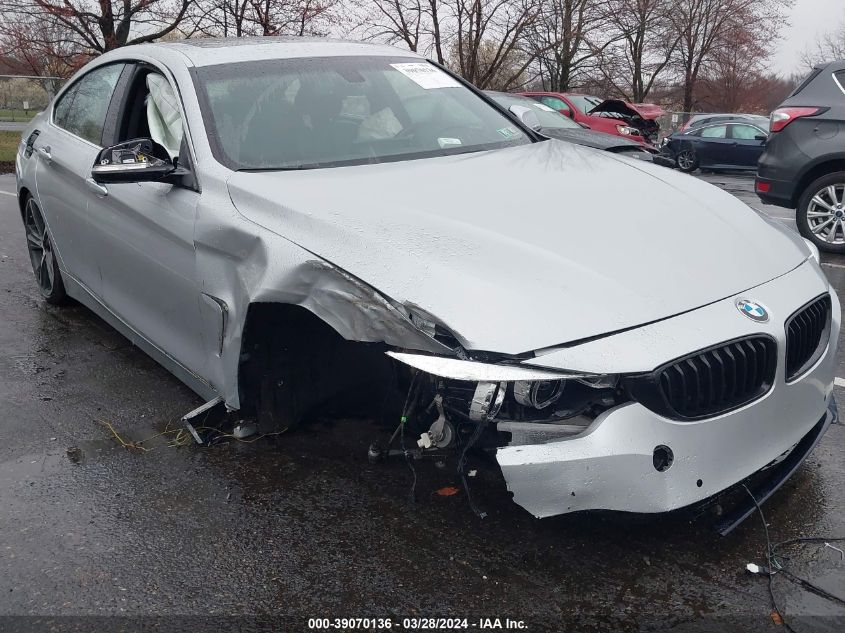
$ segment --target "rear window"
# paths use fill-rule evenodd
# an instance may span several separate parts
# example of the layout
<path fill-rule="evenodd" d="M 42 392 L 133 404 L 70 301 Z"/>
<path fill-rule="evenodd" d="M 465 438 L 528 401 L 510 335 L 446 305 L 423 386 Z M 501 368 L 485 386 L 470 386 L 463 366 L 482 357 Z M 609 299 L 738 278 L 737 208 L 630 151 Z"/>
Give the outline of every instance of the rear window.
<path fill-rule="evenodd" d="M 800 93 L 811 82 L 820 74 L 823 69 L 822 67 L 816 67 L 807 75 L 789 96 L 790 97 L 794 96 Z"/>
<path fill-rule="evenodd" d="M 834 73 L 834 77 L 839 89 L 845 94 L 845 70 Z"/>

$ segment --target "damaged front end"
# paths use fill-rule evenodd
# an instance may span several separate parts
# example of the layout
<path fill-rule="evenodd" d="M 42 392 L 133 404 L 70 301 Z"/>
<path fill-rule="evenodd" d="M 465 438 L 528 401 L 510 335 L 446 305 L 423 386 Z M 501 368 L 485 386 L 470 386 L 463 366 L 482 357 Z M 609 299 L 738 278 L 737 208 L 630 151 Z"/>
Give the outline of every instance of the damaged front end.
<path fill-rule="evenodd" d="M 821 294 L 807 304 L 806 311 L 831 303 L 828 325 L 819 331 L 803 368 L 786 373 L 776 350 L 788 347 L 782 323 L 727 322 L 746 329 L 682 354 L 670 352 L 689 343 L 689 333 L 714 322 L 714 316 L 736 309 L 732 297 L 698 311 L 597 340 L 519 358 L 471 354 L 465 359 L 389 350 L 388 355 L 426 387 L 415 392 L 424 412 L 428 400 L 439 403 L 440 416 L 418 420 L 433 426 L 420 437 L 419 447 L 444 446 L 442 429 L 451 423 L 458 431 L 446 434 L 467 449 L 467 442 L 493 451 L 514 501 L 538 518 L 585 510 L 608 510 L 639 513 L 660 513 L 695 506 L 736 486 L 756 473 L 765 472 L 767 483 L 758 495 L 764 499 L 798 467 L 837 414 L 832 391 L 839 323 L 839 304 L 834 294 Z M 780 313 L 789 314 L 789 292 L 779 292 L 812 275 L 810 268 L 778 280 L 757 291 Z M 597 374 L 559 369 L 587 355 L 595 366 L 626 367 L 618 373 Z M 660 363 L 645 359 L 644 342 L 662 340 L 665 345 L 654 349 L 654 360 L 666 354 L 675 359 Z M 656 369 L 632 369 L 627 359 L 634 350 L 639 362 Z M 790 467 L 773 468 L 782 461 Z"/>
<path fill-rule="evenodd" d="M 638 132 L 642 136 L 651 143 L 656 142 L 660 127 L 657 119 L 665 113 L 660 106 L 653 104 L 635 104 L 615 99 L 606 99 L 587 113 L 592 116 L 600 116 L 617 119 L 624 122 L 627 126 Z"/>
<path fill-rule="evenodd" d="M 430 397 L 442 399 L 444 410 L 449 418 L 472 424 L 488 424 L 498 446 L 516 446 L 526 444 L 538 444 L 584 433 L 599 414 L 628 400 L 620 386 L 618 376 L 574 373 L 510 364 L 492 363 L 390 351 L 388 355 L 409 368 L 419 371 L 425 377 Z"/>
<path fill-rule="evenodd" d="M 453 449 L 459 451 L 458 472 L 466 487 L 465 467 L 467 451 L 474 449 L 495 452 L 497 458 L 509 451 L 541 447 L 587 435 L 600 416 L 629 402 L 630 398 L 619 376 L 567 372 L 522 365 L 511 359 L 484 362 L 467 358 L 452 358 L 394 351 L 386 353 L 401 368 L 409 372 L 407 402 L 402 417 L 402 425 L 408 424 L 419 433 L 417 453 Z M 534 492 L 521 491 L 511 485 L 510 471 L 503 467 L 503 473 L 516 502 L 539 517 L 570 511 L 569 507 L 560 507 L 538 512 L 529 498 L 546 489 L 547 482 L 537 480 Z M 472 502 L 467 489 L 470 506 L 478 515 L 483 516 Z M 518 467 L 515 472 L 518 479 L 521 473 Z"/>

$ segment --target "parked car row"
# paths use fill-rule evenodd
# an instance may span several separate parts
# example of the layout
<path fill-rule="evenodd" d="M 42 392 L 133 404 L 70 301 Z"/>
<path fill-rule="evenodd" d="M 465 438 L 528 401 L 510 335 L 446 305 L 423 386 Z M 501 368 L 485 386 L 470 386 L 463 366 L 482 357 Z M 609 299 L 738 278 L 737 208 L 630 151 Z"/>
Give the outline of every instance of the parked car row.
<path fill-rule="evenodd" d="M 652 160 L 665 166 L 676 166 L 682 171 L 691 172 L 697 169 L 742 170 L 754 170 L 768 136 L 769 118 L 758 115 L 735 113 L 693 115 L 684 125 L 680 131 L 665 138 L 660 150 L 655 149 L 659 127 L 657 120 L 663 113 L 662 107 L 652 104 L 636 104 L 614 99 L 602 99 L 589 95 L 554 92 L 525 92 L 520 94 L 541 104 L 583 127 L 603 135 L 626 139 L 641 147 L 644 154 L 652 155 Z M 546 132 L 555 129 L 551 136 L 578 143 L 594 146 L 598 143 L 610 151 L 634 152 L 624 144 L 602 140 L 602 136 L 559 131 L 568 127 L 574 128 L 558 121 L 556 125 L 548 125 Z M 528 107 L 526 103 L 513 101 L 517 96 L 497 93 L 496 100 L 500 102 L 509 97 L 508 106 Z M 553 118 L 541 114 L 544 120 L 551 122 Z"/>
<path fill-rule="evenodd" d="M 506 109 L 528 126 L 544 136 L 562 140 L 666 166 L 672 167 L 674 162 L 664 156 L 653 146 L 641 143 L 622 136 L 612 135 L 593 130 L 583 123 L 579 123 L 557 111 L 545 103 L 525 96 L 501 92 L 487 91 L 488 95 L 497 103 Z"/>
<path fill-rule="evenodd" d="M 524 92 L 523 95 L 536 100 L 550 107 L 595 131 L 629 138 L 642 144 L 655 143 L 659 128 L 656 119 L 663 114 L 662 108 L 653 104 L 636 104 L 614 99 L 602 99 L 588 95 L 553 92 Z"/>

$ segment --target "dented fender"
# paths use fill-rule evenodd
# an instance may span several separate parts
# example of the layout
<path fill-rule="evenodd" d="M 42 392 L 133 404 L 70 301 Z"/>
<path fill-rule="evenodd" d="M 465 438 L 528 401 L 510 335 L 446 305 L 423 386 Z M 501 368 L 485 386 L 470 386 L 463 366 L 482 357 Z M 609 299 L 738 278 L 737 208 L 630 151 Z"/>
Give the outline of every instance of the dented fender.
<path fill-rule="evenodd" d="M 195 241 L 197 276 L 200 281 L 200 327 L 208 365 L 198 370 L 224 398 L 228 408 L 239 409 L 238 374 L 243 332 L 249 308 L 252 303 L 274 303 L 299 306 L 308 310 L 327 324 L 346 340 L 371 343 L 383 343 L 395 347 L 439 354 L 453 354 L 452 350 L 417 329 L 401 306 L 361 280 L 285 238 L 226 208 L 201 205 L 196 226 Z M 221 212 L 228 215 L 225 222 L 220 219 Z"/>

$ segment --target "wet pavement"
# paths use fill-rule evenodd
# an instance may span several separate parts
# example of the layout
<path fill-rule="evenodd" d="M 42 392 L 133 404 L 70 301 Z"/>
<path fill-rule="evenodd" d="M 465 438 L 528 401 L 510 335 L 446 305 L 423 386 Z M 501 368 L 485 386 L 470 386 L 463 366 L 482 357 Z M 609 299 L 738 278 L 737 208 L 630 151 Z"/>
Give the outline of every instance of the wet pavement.
<path fill-rule="evenodd" d="M 765 536 L 757 516 L 723 539 L 711 532 L 713 517 L 684 513 L 653 517 L 593 513 L 536 520 L 511 502 L 494 468 L 470 480 L 476 502 L 490 514 L 483 522 L 473 515 L 462 493 L 440 497 L 435 490 L 460 485 L 452 467 L 418 462 L 417 503 L 408 502 L 411 476 L 404 462 L 369 465 L 366 446 L 382 431 L 360 420 L 319 425 L 252 443 L 231 443 L 210 448 L 169 446 L 169 441 L 181 415 L 200 404 L 196 396 L 84 307 L 50 308 L 40 299 L 32 278 L 14 195 L 0 195 L 0 464 L 0 631 L 49 630 L 305 631 L 310 618 L 392 618 L 394 630 L 403 630 L 402 618 L 439 617 L 466 618 L 469 630 L 481 629 L 486 617 L 523 621 L 526 630 L 775 631 L 766 581 L 745 571 L 746 562 L 764 563 Z M 773 541 L 802 536 L 845 537 L 845 427 L 836 425 L 794 477 L 764 507 Z M 845 608 L 777 576 L 773 589 L 788 622 L 799 631 L 842 631 Z M 845 596 L 845 564 L 839 552 L 821 543 L 789 548 L 789 569 L 840 596 Z M 749 177 L 706 176 L 755 204 Z M 825 271 L 841 294 L 845 285 L 845 258 L 825 258 Z M 120 447 L 106 422 L 127 442 L 149 439 L 146 451 Z M 13 177 L 1 176 L 0 192 L 14 191 Z M 768 207 L 763 210 L 787 218 L 788 211 Z"/>

